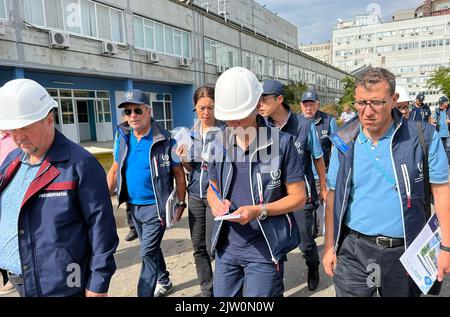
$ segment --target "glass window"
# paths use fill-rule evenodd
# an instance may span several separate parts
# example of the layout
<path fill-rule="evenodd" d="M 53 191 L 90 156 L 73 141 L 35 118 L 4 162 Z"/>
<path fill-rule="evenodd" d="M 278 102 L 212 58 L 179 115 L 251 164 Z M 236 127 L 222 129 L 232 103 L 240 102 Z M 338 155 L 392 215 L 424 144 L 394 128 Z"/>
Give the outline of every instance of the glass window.
<path fill-rule="evenodd" d="M 87 101 L 78 101 L 77 104 L 77 111 L 78 123 L 85 123 L 89 122 L 88 117 L 88 105 Z"/>
<path fill-rule="evenodd" d="M 205 38 L 204 42 L 205 58 L 205 63 L 212 63 L 212 57 L 211 44 L 211 40 Z"/>
<path fill-rule="evenodd" d="M 58 93 L 57 89 L 47 89 L 48 92 L 50 96 L 54 97 L 58 97 Z"/>
<path fill-rule="evenodd" d="M 5 0 L 0 0 L 0 19 L 5 19 L 6 21 L 7 17 L 6 10 L 6 5 Z"/>
<path fill-rule="evenodd" d="M 97 30 L 95 14 L 95 7 L 94 3 L 91 2 L 86 0 L 82 0 L 80 1 L 81 7 L 82 27 L 82 31 L 84 35 L 93 37 L 97 37 Z"/>
<path fill-rule="evenodd" d="M 123 42 L 124 37 L 123 34 L 123 27 L 122 22 L 123 20 L 123 16 L 122 12 L 118 10 L 110 9 L 111 15 L 112 36 L 112 41 L 117 42 Z"/>
<path fill-rule="evenodd" d="M 61 108 L 62 118 L 63 124 L 74 124 L 74 112 L 72 100 L 62 99 L 61 102 Z"/>
<path fill-rule="evenodd" d="M 65 30 L 71 32 L 77 33 L 80 34 L 81 32 L 81 12 L 80 8 L 78 4 L 78 0 L 63 0 L 63 7 L 65 26 Z"/>
<path fill-rule="evenodd" d="M 98 28 L 98 33 L 99 38 L 106 39 L 112 39 L 111 28 L 110 17 L 110 13 L 109 8 L 101 5 L 96 5 L 97 10 Z"/>
<path fill-rule="evenodd" d="M 154 22 L 144 21 L 145 39 L 145 47 L 152 50 L 155 48 L 154 27 Z"/>
<path fill-rule="evenodd" d="M 60 90 L 60 96 L 63 97 L 72 97 L 72 91 L 70 90 Z"/>
<path fill-rule="evenodd" d="M 109 99 L 109 92 L 97 92 L 97 98 L 102 98 Z"/>
<path fill-rule="evenodd" d="M 143 19 L 135 17 L 133 19 L 134 36 L 135 46 L 138 47 L 144 48 L 145 47 L 144 40 L 144 34 Z"/>
<path fill-rule="evenodd" d="M 31 0 L 24 0 L 25 18 L 29 23 L 35 24 L 43 26 L 45 25 L 44 20 L 44 14 L 43 10 L 42 3 L 41 1 Z"/>
<path fill-rule="evenodd" d="M 191 57 L 190 50 L 190 34 L 186 32 L 182 32 L 183 54 L 184 57 Z"/>
<path fill-rule="evenodd" d="M 64 30 L 63 17 L 63 13 L 61 0 L 44 0 L 45 8 L 46 21 L 47 27 L 49 27 L 57 29 Z"/>
<path fill-rule="evenodd" d="M 173 43 L 174 33 L 172 28 L 170 27 L 165 26 L 164 28 L 165 38 L 165 48 L 166 48 L 165 52 L 169 54 L 174 54 L 174 47 Z"/>
<path fill-rule="evenodd" d="M 156 23 L 155 24 L 155 34 L 156 46 L 156 50 L 161 52 L 165 52 L 164 45 L 164 30 L 163 25 Z"/>
<path fill-rule="evenodd" d="M 182 40 L 181 35 L 181 31 L 177 30 L 174 30 L 174 54 L 180 56 L 182 56 L 182 43 L 181 45 Z"/>
<path fill-rule="evenodd" d="M 153 102 L 152 105 L 153 110 L 153 114 L 152 114 L 154 119 L 158 121 L 159 120 L 164 120 L 164 113 L 163 102 Z"/>
<path fill-rule="evenodd" d="M 104 122 L 111 122 L 111 112 L 110 101 L 108 100 L 103 100 L 103 108 Z"/>

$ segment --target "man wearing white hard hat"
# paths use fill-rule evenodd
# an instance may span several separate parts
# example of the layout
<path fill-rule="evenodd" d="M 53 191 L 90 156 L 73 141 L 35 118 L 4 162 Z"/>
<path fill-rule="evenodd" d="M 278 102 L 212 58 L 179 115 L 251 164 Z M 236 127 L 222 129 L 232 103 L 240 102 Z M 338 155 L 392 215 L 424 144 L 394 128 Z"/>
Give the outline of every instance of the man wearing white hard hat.
<path fill-rule="evenodd" d="M 83 148 L 69 140 L 54 128 L 53 108 L 58 106 L 42 86 L 32 80 L 18 79 L 9 82 L 0 88 L 0 129 L 8 132 L 19 148 L 10 153 L 0 167 L 0 268 L 7 270 L 9 279 L 21 296 L 34 297 L 49 296 L 103 297 L 107 295 L 110 280 L 116 269 L 113 255 L 118 244 L 115 223 L 104 170 L 97 160 Z"/>
<path fill-rule="evenodd" d="M 283 274 L 283 265 L 286 260 L 286 254 L 297 247 L 299 243 L 299 232 L 292 211 L 302 208 L 305 203 L 304 171 L 291 136 L 276 129 L 266 126 L 264 119 L 258 115 L 257 109 L 263 90 L 262 85 L 251 71 L 239 66 L 228 70 L 221 75 L 216 83 L 215 98 L 215 119 L 225 121 L 227 126 L 223 131 L 223 142 L 217 143 L 213 150 L 214 160 L 209 171 L 210 185 L 207 198 L 215 217 L 226 216 L 216 220 L 212 236 L 212 252 L 215 252 L 215 269 L 213 287 L 214 296 L 221 297 L 268 297 L 279 295 Z"/>
<path fill-rule="evenodd" d="M 400 86 L 397 85 L 395 91 L 399 96 L 399 97 L 395 104 L 395 108 L 397 108 L 402 114 L 404 118 L 408 119 L 409 117 L 410 109 L 410 105 L 412 101 L 412 100 L 409 94 L 404 87 Z"/>

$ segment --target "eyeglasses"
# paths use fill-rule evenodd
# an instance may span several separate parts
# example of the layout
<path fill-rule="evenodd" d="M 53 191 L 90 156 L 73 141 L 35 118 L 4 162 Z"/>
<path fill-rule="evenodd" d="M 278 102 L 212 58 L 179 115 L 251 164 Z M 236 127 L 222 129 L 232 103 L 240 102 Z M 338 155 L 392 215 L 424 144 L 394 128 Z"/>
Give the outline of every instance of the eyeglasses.
<path fill-rule="evenodd" d="M 354 102 L 354 106 L 360 108 L 358 109 L 362 109 L 365 108 L 368 104 L 374 111 L 374 108 L 379 110 L 380 109 L 387 103 L 389 102 L 392 97 L 391 95 L 387 100 L 362 100 L 356 101 Z"/>
<path fill-rule="evenodd" d="M 133 109 L 126 109 L 125 108 L 124 113 L 126 116 L 130 116 L 132 113 L 133 112 L 137 115 L 141 115 L 143 114 L 143 110 L 140 108 L 135 108 Z"/>
<path fill-rule="evenodd" d="M 402 106 L 396 107 L 397 109 L 401 111 L 405 111 L 409 110 L 409 106 L 407 104 L 406 106 Z"/>

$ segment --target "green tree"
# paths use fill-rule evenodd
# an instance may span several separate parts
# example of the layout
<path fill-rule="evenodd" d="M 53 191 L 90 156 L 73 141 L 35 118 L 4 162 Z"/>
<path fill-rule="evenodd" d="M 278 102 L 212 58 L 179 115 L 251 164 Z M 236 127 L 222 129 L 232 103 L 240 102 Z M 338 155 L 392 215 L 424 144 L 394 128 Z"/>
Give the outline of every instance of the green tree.
<path fill-rule="evenodd" d="M 346 76 L 340 81 L 344 84 L 343 95 L 340 99 L 338 104 L 339 106 L 339 111 L 342 112 L 343 106 L 347 104 L 353 104 L 355 100 L 354 97 L 355 82 L 356 80 L 352 77 Z"/>
<path fill-rule="evenodd" d="M 435 71 L 432 75 L 430 79 L 427 80 L 427 85 L 428 83 L 429 88 L 437 88 L 441 90 L 446 96 L 450 96 L 450 68 L 445 67 L 441 67 Z"/>
<path fill-rule="evenodd" d="M 284 102 L 290 105 L 292 109 L 293 112 L 297 112 L 297 113 L 301 112 L 300 105 L 301 100 L 301 96 L 306 90 L 307 92 L 308 87 L 306 84 L 302 83 L 297 83 L 289 82 L 289 84 L 288 85 L 284 85 Z"/>

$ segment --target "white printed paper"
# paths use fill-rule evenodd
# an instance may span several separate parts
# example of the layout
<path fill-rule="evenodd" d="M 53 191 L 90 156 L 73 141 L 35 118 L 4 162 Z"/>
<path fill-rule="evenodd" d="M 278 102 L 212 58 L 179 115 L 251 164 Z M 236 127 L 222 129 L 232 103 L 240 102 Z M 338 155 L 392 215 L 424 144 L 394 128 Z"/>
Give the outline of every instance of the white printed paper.
<path fill-rule="evenodd" d="M 427 294 L 437 277 L 438 270 L 437 267 L 437 260 L 439 252 L 440 252 L 441 232 L 436 215 L 434 213 L 426 225 L 400 258 L 400 260 L 404 267 L 421 290 L 423 294 Z"/>

